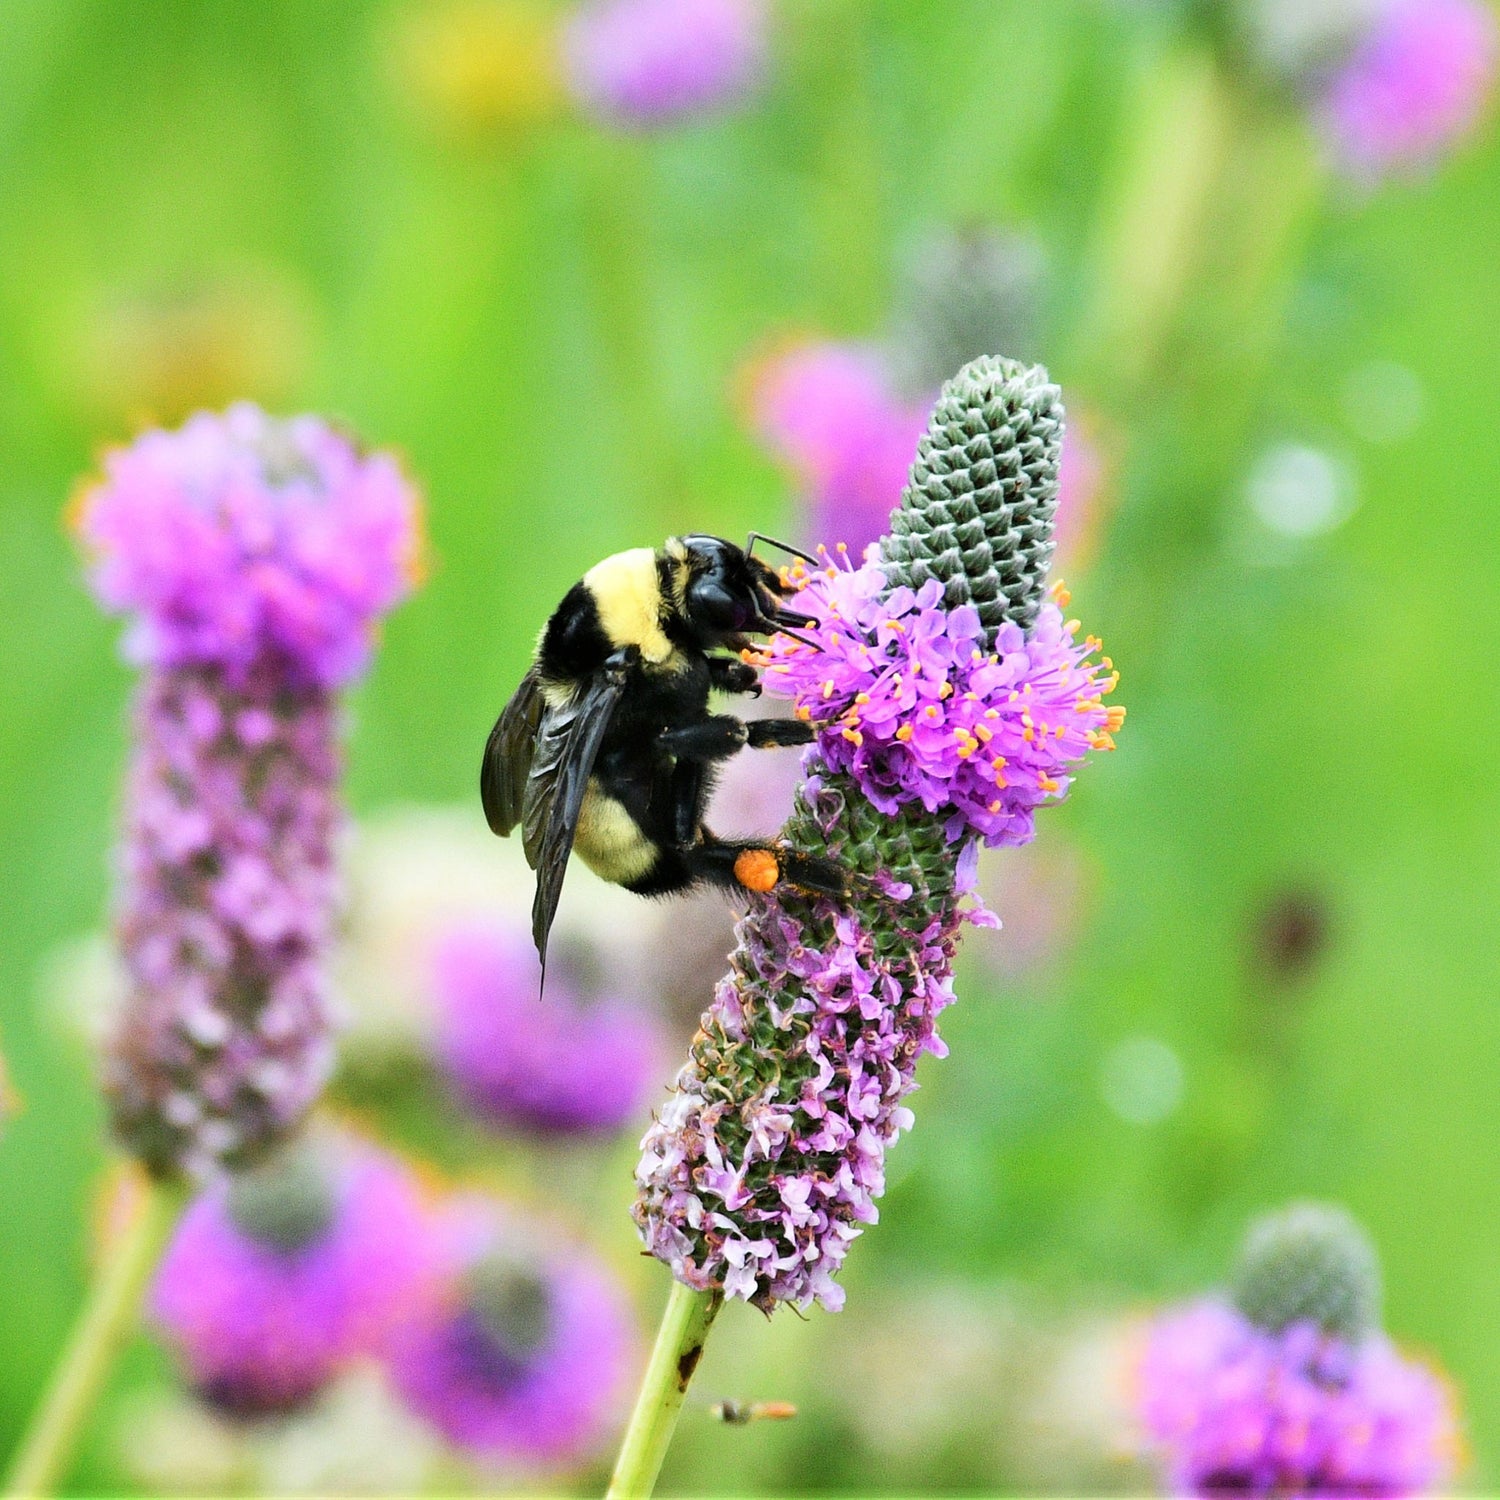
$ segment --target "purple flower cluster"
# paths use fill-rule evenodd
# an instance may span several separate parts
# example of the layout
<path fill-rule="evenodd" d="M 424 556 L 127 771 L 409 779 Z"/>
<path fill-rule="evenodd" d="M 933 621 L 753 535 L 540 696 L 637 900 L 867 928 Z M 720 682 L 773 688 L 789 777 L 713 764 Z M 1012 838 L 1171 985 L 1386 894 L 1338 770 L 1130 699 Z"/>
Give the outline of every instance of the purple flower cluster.
<path fill-rule="evenodd" d="M 1376 1333 L 1351 1343 L 1304 1321 L 1274 1332 L 1259 1327 L 1226 1303 L 1209 1299 L 1163 1317 L 1154 1327 L 1139 1371 L 1141 1412 L 1150 1436 L 1169 1453 L 1172 1485 L 1186 1495 L 1287 1497 L 1408 1496 L 1432 1492 L 1451 1472 L 1458 1445 L 1450 1392 L 1434 1371 L 1401 1358 L 1384 1336 Z"/>
<path fill-rule="evenodd" d="M 432 978 L 438 1013 L 436 1047 L 443 1066 L 466 1102 L 485 1118 L 501 1125 L 546 1132 L 595 1132 L 616 1129 L 635 1112 L 656 1074 L 662 1046 L 650 1016 L 623 995 L 599 988 L 610 976 L 589 976 L 586 963 L 564 944 L 556 945 L 549 968 L 545 1002 L 539 1002 L 539 967 L 534 946 L 523 925 L 476 919 L 451 928 L 438 939 L 432 957 Z"/>
<path fill-rule="evenodd" d="M 756 85 L 763 74 L 766 50 L 766 10 L 762 0 L 594 0 L 578 9 L 568 23 L 564 41 L 569 81 L 580 104 L 608 123 L 634 128 L 649 128 L 719 111 L 743 99 Z"/>
<path fill-rule="evenodd" d="M 215 1163 L 248 1161 L 291 1129 L 318 1093 L 331 1061 L 324 968 L 338 895 L 332 848 L 338 825 L 338 716 L 331 692 L 365 666 L 377 618 L 409 588 L 420 549 L 416 500 L 391 459 L 362 456 L 350 441 L 313 418 L 276 422 L 251 406 L 237 406 L 222 416 L 197 415 L 176 433 L 152 432 L 106 459 L 104 479 L 84 493 L 75 518 L 101 602 L 131 617 L 126 651 L 148 669 L 136 702 L 136 755 L 129 777 L 118 928 L 132 991 L 105 1067 L 118 1133 L 153 1170 L 205 1172 Z"/>
<path fill-rule="evenodd" d="M 947 1054 L 935 1027 L 936 1014 L 952 1001 L 951 962 L 960 921 L 953 910 L 934 917 L 920 930 L 902 931 L 900 960 L 850 912 L 824 916 L 832 936 L 818 942 L 796 917 L 769 904 L 752 912 L 740 926 L 743 965 L 763 991 L 786 996 L 784 1010 L 772 1002 L 765 1017 L 751 1007 L 734 974 L 720 982 L 703 1032 L 725 1050 L 775 1029 L 778 1071 L 746 1098 L 733 1094 L 700 1043 L 644 1141 L 637 1177 L 643 1196 L 635 1211 L 646 1245 L 684 1283 L 699 1290 L 715 1286 L 766 1309 L 778 1302 L 841 1308 L 845 1292 L 834 1279 L 853 1240 L 879 1216 L 874 1202 L 884 1191 L 884 1152 L 913 1119 L 901 1100 L 914 1089 L 917 1057 Z M 813 781 L 803 794 L 832 827 L 841 801 Z"/>
<path fill-rule="evenodd" d="M 1092 660 L 1097 640 L 1075 641 L 1077 622 L 1066 622 L 1055 602 L 1043 606 L 1030 633 L 1007 621 L 988 647 L 974 607 L 942 608 L 942 585 L 932 578 L 918 591 L 889 588 L 877 558 L 858 567 L 830 566 L 807 578 L 795 605 L 818 622 L 803 633 L 810 645 L 777 636 L 767 654 L 766 688 L 794 700 L 798 716 L 817 725 L 819 752 L 829 768 L 850 774 L 872 804 L 887 814 L 913 802 L 942 817 L 951 841 L 977 833 L 987 845 L 1027 843 L 1034 835 L 1034 809 L 1067 793 L 1072 767 L 1092 749 L 1110 749 L 1125 710 L 1102 703 L 1118 679 L 1107 663 Z"/>
<path fill-rule="evenodd" d="M 235 681 L 271 661 L 293 682 L 327 688 L 348 683 L 367 665 L 376 622 L 409 592 L 422 561 L 417 509 L 411 486 L 389 455 L 364 455 L 350 438 L 314 417 L 275 420 L 253 406 L 241 403 L 221 415 L 200 413 L 175 432 L 153 431 L 105 456 L 103 479 L 83 493 L 75 519 L 77 532 L 92 561 L 91 582 L 102 605 L 132 618 L 124 648 L 130 661 L 152 667 L 212 666 Z"/>
<path fill-rule="evenodd" d="M 614 1280 L 582 1255 L 553 1252 L 544 1263 L 516 1244 L 515 1229 L 486 1199 L 455 1200 L 436 1229 L 446 1290 L 401 1329 L 393 1345 L 390 1368 L 396 1387 L 406 1403 L 454 1442 L 483 1457 L 555 1462 L 583 1456 L 604 1438 L 616 1416 L 633 1355 L 634 1331 L 629 1311 Z"/>
<path fill-rule="evenodd" d="M 433 1269 L 424 1204 L 406 1168 L 365 1146 L 343 1144 L 336 1150 L 301 1153 L 236 1180 L 220 1179 L 201 1192 L 183 1215 L 160 1265 L 152 1294 L 152 1314 L 177 1352 L 196 1391 L 212 1404 L 241 1416 L 286 1411 L 303 1403 L 358 1357 L 378 1354 L 396 1323 L 422 1295 Z"/>
<path fill-rule="evenodd" d="M 1425 167 L 1472 131 L 1493 88 L 1498 35 L 1493 10 L 1481 0 L 1383 0 L 1365 32 L 1325 86 L 1320 103 L 1320 122 L 1338 160 L 1353 176 L 1371 180 L 1396 170 Z"/>

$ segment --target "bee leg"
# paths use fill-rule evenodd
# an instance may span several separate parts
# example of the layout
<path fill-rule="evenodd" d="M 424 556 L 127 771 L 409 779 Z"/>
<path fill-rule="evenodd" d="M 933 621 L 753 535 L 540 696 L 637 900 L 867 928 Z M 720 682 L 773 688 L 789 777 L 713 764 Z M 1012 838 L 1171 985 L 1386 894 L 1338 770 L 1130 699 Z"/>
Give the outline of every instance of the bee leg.
<path fill-rule="evenodd" d="M 814 740 L 814 731 L 811 725 L 799 719 L 763 719 L 748 722 L 746 743 L 752 748 L 774 748 L 806 745 Z"/>
<path fill-rule="evenodd" d="M 710 715 L 691 723 L 664 730 L 658 735 L 657 746 L 666 754 L 681 760 L 707 761 L 729 758 L 747 743 L 747 727 L 742 721 L 729 715 Z"/>
<path fill-rule="evenodd" d="M 760 695 L 761 688 L 757 671 L 747 663 L 731 657 L 709 657 L 710 685 L 717 690 L 730 693 Z"/>
<path fill-rule="evenodd" d="M 766 893 L 784 886 L 809 894 L 848 899 L 850 884 L 841 868 L 832 862 L 797 853 L 783 844 L 750 840 L 720 840 L 704 829 L 701 842 L 682 854 L 697 879 L 734 889 Z"/>

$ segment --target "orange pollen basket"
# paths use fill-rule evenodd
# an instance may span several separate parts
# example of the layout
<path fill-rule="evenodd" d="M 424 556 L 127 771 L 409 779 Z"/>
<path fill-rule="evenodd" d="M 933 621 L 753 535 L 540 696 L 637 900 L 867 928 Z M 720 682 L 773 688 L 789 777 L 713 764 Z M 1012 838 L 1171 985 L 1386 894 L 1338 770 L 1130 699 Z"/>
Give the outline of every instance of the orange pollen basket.
<path fill-rule="evenodd" d="M 766 893 L 774 889 L 780 878 L 780 865 L 774 853 L 765 849 L 749 849 L 741 852 L 735 860 L 734 873 L 736 880 L 747 889 L 760 893 Z"/>

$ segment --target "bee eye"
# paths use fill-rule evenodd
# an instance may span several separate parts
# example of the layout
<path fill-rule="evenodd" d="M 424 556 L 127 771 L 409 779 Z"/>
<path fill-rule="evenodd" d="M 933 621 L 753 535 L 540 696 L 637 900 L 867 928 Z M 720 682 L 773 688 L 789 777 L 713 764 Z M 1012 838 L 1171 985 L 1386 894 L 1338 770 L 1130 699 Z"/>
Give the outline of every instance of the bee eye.
<path fill-rule="evenodd" d="M 714 575 L 707 575 L 693 582 L 687 591 L 686 612 L 698 627 L 739 633 L 752 627 L 758 613 L 754 601 L 728 588 L 722 579 Z"/>

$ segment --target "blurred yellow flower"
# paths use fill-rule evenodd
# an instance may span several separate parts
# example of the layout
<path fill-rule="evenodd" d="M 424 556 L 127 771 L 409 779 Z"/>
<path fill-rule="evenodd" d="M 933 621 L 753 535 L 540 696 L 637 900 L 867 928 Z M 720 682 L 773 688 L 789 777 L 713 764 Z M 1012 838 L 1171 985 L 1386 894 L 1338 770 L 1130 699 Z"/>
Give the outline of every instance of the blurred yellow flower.
<path fill-rule="evenodd" d="M 421 113 L 452 134 L 471 135 L 510 131 L 551 119 L 560 112 L 565 96 L 555 22 L 550 12 L 524 0 L 454 0 L 446 4 L 424 6 L 409 13 L 396 35 L 396 60 L 399 85 Z"/>

